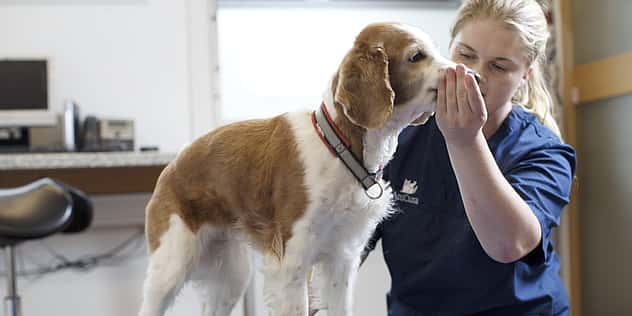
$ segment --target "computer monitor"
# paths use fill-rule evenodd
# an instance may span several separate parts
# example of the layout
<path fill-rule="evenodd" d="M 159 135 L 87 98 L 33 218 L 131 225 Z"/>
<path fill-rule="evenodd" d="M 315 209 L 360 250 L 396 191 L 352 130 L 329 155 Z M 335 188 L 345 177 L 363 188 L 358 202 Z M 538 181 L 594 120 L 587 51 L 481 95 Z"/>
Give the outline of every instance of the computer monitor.
<path fill-rule="evenodd" d="M 55 115 L 50 112 L 48 108 L 49 103 L 48 86 L 48 62 L 44 59 L 5 59 L 0 61 L 0 127 L 23 126 L 37 126 L 54 125 L 56 121 Z"/>

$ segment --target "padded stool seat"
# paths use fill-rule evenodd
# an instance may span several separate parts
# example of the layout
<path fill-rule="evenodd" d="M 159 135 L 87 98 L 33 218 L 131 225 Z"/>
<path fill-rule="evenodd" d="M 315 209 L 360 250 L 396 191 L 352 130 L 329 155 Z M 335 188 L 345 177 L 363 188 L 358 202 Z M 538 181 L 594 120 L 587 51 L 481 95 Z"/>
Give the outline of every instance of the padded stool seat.
<path fill-rule="evenodd" d="M 58 232 L 71 233 L 82 231 L 90 226 L 92 219 L 92 205 L 89 199 L 79 190 L 48 178 L 44 178 L 20 187 L 9 189 L 0 189 L 0 246 L 5 251 L 7 282 L 7 289 L 4 302 L 6 316 L 21 316 L 21 300 L 17 292 L 16 255 L 16 245 L 21 242 L 34 239 L 40 239 Z"/>
<path fill-rule="evenodd" d="M 49 178 L 44 178 L 18 188 L 8 189 L 0 189 L 0 247 L 9 244 L 15 244 L 26 240 L 42 238 L 66 230 L 73 219 L 73 192 L 75 201 L 80 201 L 84 198 L 70 188 Z"/>

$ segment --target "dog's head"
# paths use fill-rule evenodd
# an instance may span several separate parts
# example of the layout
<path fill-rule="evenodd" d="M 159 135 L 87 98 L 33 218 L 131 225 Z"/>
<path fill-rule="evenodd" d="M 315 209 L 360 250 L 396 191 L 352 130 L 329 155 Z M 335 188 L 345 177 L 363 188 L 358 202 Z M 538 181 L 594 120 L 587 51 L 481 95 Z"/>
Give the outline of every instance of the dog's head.
<path fill-rule="evenodd" d="M 378 23 L 367 26 L 356 38 L 353 48 L 347 53 L 338 70 L 334 96 L 335 101 L 341 105 L 346 116 L 355 124 L 369 129 L 382 127 L 388 122 L 392 122 L 400 128 L 410 124 L 423 124 L 435 109 L 438 79 L 441 71 L 452 64 L 440 55 L 437 48 L 426 34 L 417 28 L 397 23 Z"/>

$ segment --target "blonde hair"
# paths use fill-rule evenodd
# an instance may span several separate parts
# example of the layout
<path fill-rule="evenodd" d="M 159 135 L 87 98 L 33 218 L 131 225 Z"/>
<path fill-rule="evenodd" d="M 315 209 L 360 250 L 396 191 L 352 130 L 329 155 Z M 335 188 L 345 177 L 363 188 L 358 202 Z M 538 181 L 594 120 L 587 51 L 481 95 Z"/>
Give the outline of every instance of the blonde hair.
<path fill-rule="evenodd" d="M 560 130 L 552 115 L 554 103 L 545 80 L 544 73 L 546 43 L 549 36 L 547 21 L 541 6 L 534 0 L 464 0 L 458 11 L 456 21 L 451 30 L 451 39 L 453 40 L 465 24 L 477 18 L 493 18 L 505 23 L 519 35 L 527 51 L 528 65 L 532 66 L 532 73 L 528 78 L 527 83 L 520 86 L 512 98 L 512 102 L 519 104 L 527 111 L 536 115 L 543 124 L 559 136 Z"/>

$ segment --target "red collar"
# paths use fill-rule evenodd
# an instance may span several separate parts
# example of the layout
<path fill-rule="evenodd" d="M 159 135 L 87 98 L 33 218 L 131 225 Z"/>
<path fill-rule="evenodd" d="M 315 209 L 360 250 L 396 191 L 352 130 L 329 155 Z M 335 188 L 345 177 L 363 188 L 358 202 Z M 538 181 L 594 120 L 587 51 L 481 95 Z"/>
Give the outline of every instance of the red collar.
<path fill-rule="evenodd" d="M 351 143 L 342 133 L 334 122 L 330 115 L 324 102 L 321 104 L 321 108 L 324 114 L 326 119 L 331 126 L 338 137 L 344 143 L 347 148 L 351 148 Z M 313 126 L 316 132 L 321 140 L 326 146 L 334 156 L 337 156 L 336 152 L 325 138 L 321 130 L 316 121 L 315 112 L 312 112 L 311 117 Z"/>
<path fill-rule="evenodd" d="M 320 109 L 312 112 L 312 123 L 316 132 L 321 140 L 329 150 L 333 156 L 341 160 L 346 167 L 353 175 L 363 187 L 367 196 L 372 199 L 376 199 L 382 196 L 383 188 L 379 182 L 381 178 L 382 166 L 374 173 L 370 173 L 350 149 L 351 145 L 350 141 L 345 137 L 340 130 L 334 123 L 323 101 Z M 373 192 L 373 196 L 368 193 L 372 189 L 379 188 L 379 193 Z"/>

